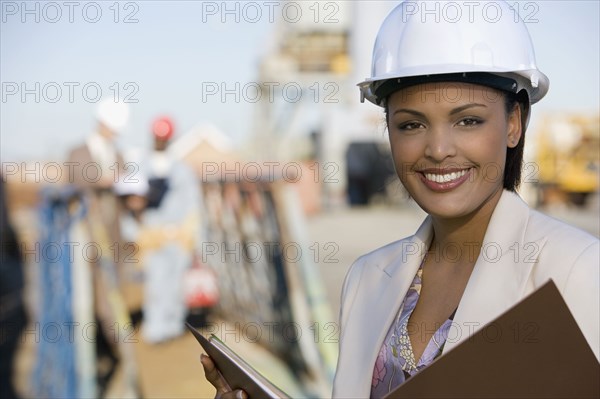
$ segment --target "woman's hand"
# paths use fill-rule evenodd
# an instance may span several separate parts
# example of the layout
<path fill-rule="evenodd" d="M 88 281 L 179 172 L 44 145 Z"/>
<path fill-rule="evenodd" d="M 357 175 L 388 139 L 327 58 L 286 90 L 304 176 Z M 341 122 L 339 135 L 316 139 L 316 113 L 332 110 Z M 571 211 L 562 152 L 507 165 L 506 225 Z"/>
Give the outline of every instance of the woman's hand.
<path fill-rule="evenodd" d="M 218 370 L 210 357 L 201 353 L 201 362 L 204 369 L 206 378 L 216 389 L 215 399 L 247 399 L 248 397 L 246 393 L 242 390 L 238 390 L 232 391 L 232 390 L 227 382 Z"/>

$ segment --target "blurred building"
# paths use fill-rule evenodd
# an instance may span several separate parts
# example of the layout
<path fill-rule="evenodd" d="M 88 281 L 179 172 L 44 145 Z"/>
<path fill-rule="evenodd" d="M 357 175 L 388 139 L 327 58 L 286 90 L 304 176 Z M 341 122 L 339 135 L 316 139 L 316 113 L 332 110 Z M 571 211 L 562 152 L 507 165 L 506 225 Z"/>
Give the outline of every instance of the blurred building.
<path fill-rule="evenodd" d="M 265 159 L 285 160 L 310 158 L 317 162 L 322 173 L 320 177 L 325 201 L 344 201 L 346 182 L 346 152 L 350 142 L 387 142 L 382 110 L 371 104 L 361 104 L 357 84 L 370 75 L 371 54 L 379 23 L 397 3 L 386 1 L 360 2 L 334 1 L 330 2 L 292 2 L 301 8 L 302 17 L 295 21 L 281 18 L 274 26 L 276 41 L 261 61 L 259 76 L 262 91 L 255 119 L 253 153 Z"/>

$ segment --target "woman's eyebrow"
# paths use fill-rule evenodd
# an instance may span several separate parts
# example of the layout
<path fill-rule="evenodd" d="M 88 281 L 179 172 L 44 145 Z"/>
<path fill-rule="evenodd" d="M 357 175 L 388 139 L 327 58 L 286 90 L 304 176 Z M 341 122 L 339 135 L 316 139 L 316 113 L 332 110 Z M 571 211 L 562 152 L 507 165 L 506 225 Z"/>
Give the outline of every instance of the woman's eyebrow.
<path fill-rule="evenodd" d="M 484 104 L 476 103 L 469 103 L 456 108 L 450 111 L 450 115 L 453 115 L 461 112 L 472 107 L 488 107 Z"/>
<path fill-rule="evenodd" d="M 484 104 L 476 103 L 469 103 L 453 109 L 450 111 L 450 115 L 453 115 L 461 112 L 467 109 L 474 107 L 488 107 Z M 402 108 L 396 110 L 391 114 L 394 115 L 398 113 L 406 113 L 414 115 L 420 117 L 425 117 L 425 114 L 421 112 L 411 109 L 406 108 Z"/>
<path fill-rule="evenodd" d="M 415 110 L 403 108 L 396 110 L 391 114 L 394 115 L 398 113 L 408 113 L 417 116 L 421 117 L 425 117 L 425 114 Z"/>

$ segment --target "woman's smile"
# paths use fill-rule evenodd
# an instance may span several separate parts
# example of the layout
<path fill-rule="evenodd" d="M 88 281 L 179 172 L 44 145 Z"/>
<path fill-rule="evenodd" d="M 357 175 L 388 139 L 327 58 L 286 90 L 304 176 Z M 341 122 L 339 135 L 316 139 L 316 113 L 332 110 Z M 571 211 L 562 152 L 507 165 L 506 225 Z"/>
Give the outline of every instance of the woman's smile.
<path fill-rule="evenodd" d="M 420 171 L 419 173 L 424 184 L 430 189 L 434 191 L 449 191 L 461 185 L 470 178 L 471 174 L 472 168 L 453 170 L 435 169 L 428 169 Z"/>

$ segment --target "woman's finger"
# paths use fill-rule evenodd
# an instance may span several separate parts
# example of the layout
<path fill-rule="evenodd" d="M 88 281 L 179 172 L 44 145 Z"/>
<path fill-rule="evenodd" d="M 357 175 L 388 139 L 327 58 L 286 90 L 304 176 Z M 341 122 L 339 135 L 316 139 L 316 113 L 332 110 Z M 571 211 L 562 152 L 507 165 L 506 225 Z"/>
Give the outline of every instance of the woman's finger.
<path fill-rule="evenodd" d="M 210 357 L 203 354 L 201 356 L 201 362 L 203 366 L 207 380 L 217 389 L 216 398 L 221 399 L 247 399 L 248 397 L 246 393 L 240 389 L 233 391 L 225 379 L 218 370 L 216 366 Z"/>
<path fill-rule="evenodd" d="M 248 399 L 248 397 L 246 393 L 242 390 L 234 390 L 236 391 L 232 391 L 222 394 L 217 394 L 217 398 L 220 399 Z"/>
<path fill-rule="evenodd" d="M 201 360 L 207 380 L 217 389 L 218 393 L 223 394 L 232 391 L 228 383 L 220 373 L 212 360 L 209 356 L 202 354 L 201 356 Z"/>

